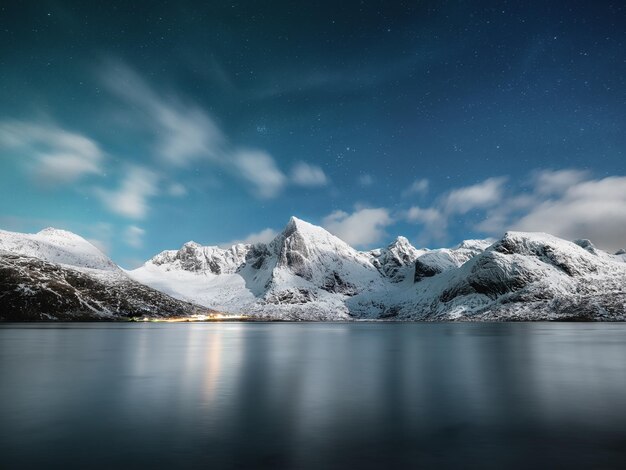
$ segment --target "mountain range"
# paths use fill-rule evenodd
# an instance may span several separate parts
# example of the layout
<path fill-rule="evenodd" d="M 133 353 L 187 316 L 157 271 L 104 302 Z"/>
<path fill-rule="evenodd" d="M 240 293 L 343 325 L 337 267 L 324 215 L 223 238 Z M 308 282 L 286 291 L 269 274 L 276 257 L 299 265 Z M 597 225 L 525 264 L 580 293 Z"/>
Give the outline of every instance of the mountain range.
<path fill-rule="evenodd" d="M 626 252 L 610 254 L 597 248 L 588 240 L 567 241 L 544 233 L 507 232 L 500 240 L 468 240 L 452 248 L 416 249 L 405 237 L 399 237 L 385 248 L 360 252 L 322 228 L 292 217 L 284 229 L 270 243 L 238 244 L 226 249 L 189 242 L 177 250 L 162 251 L 136 270 L 124 271 L 83 238 L 65 231 L 47 229 L 33 235 L 0 231 L 0 318 L 7 320 L 34 319 L 113 319 L 142 316 L 186 316 L 216 311 L 269 320 L 422 320 L 426 321 L 579 320 L 626 320 Z"/>

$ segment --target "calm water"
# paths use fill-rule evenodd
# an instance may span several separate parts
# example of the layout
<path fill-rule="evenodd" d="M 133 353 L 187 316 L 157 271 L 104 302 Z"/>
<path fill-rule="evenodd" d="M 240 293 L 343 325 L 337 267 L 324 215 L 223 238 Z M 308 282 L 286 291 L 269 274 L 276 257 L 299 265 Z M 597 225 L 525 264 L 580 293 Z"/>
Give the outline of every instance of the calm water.
<path fill-rule="evenodd" d="M 296 469 L 457 467 L 470 468 L 523 468 L 534 467 L 623 468 L 626 464 L 626 324 L 295 324 L 230 323 L 226 324 L 11 324 L 0 325 L 0 468 L 292 468 Z"/>

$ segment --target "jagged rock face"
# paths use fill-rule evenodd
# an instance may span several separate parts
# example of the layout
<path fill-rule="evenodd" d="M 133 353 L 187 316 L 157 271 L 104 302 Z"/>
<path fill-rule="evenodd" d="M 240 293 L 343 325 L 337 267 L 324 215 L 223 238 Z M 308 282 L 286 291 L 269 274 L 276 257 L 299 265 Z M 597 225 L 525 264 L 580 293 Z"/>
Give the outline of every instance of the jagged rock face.
<path fill-rule="evenodd" d="M 156 265 L 162 265 L 169 269 L 176 268 L 192 272 L 209 272 L 215 274 L 223 274 L 235 272 L 245 260 L 251 245 L 237 244 L 225 250 L 215 246 L 202 246 L 192 241 L 186 243 L 178 250 L 173 250 L 165 251 L 154 257 L 151 262 Z"/>
<path fill-rule="evenodd" d="M 273 245 L 277 255 L 278 259 L 276 266 L 279 268 L 285 268 L 290 270 L 296 275 L 311 282 L 313 277 L 311 258 L 311 254 L 307 245 L 307 242 L 302 233 L 297 230 L 294 223 L 294 227 L 288 226 L 282 237 L 277 241 Z"/>
<path fill-rule="evenodd" d="M 289 304 L 294 304 L 303 305 L 311 302 L 315 300 L 315 297 L 312 292 L 306 289 L 295 289 L 287 289 L 268 293 L 265 298 L 268 303 L 276 305 Z"/>
<path fill-rule="evenodd" d="M 444 290 L 439 298 L 443 302 L 447 302 L 461 295 L 482 294 L 493 300 L 505 294 L 520 290 L 536 279 L 532 271 L 524 270 L 520 265 L 511 262 L 502 254 L 496 251 L 489 251 L 478 257 L 471 267 L 469 275 L 463 278 L 459 282 Z"/>
<path fill-rule="evenodd" d="M 385 249 L 373 250 L 369 252 L 372 257 L 372 263 L 379 271 L 384 276 L 395 283 L 400 282 L 411 276 L 415 262 L 419 256 L 423 254 L 426 250 L 418 250 L 410 244 L 410 242 L 404 237 L 399 237 Z"/>
<path fill-rule="evenodd" d="M 272 298 L 277 295 L 284 297 L 281 292 L 291 292 L 291 285 L 298 285 L 299 292 L 307 291 L 310 298 L 317 298 L 319 291 L 345 296 L 354 296 L 363 288 L 361 280 L 366 279 L 375 280 L 380 276 L 367 255 L 355 250 L 341 240 L 319 227 L 314 226 L 293 217 L 287 225 L 284 231 L 269 244 L 269 251 L 275 254 L 276 261 L 267 295 Z M 301 295 L 294 298 L 300 299 Z"/>

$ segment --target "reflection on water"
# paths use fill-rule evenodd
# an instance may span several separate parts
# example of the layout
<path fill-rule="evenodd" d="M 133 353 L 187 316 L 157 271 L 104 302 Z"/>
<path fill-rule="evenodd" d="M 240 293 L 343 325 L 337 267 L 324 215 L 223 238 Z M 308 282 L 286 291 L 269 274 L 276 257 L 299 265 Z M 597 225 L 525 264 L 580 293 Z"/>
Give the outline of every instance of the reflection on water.
<path fill-rule="evenodd" d="M 0 326 L 0 468 L 312 468 L 410 468 L 423 467 L 504 468 L 550 467 L 621 468 L 626 458 L 626 324 L 300 324 L 214 323 L 210 324 L 7 324 Z"/>

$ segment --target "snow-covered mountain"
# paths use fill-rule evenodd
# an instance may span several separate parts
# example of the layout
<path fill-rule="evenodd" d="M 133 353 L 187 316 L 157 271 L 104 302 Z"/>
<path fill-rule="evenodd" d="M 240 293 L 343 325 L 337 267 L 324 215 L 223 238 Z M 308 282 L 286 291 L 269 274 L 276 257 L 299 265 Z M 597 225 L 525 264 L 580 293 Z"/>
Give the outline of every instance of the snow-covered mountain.
<path fill-rule="evenodd" d="M 406 238 L 399 237 L 386 248 L 361 253 L 320 227 L 292 218 L 282 232 L 270 244 L 236 245 L 228 249 L 205 247 L 192 243 L 185 244 L 180 250 L 163 252 L 129 274 L 133 278 L 175 297 L 227 312 L 247 314 L 261 318 L 313 320 L 372 319 L 431 320 L 576 319 L 626 319 L 626 256 L 607 254 L 585 241 L 570 242 L 545 234 L 509 232 L 500 240 L 468 240 L 453 248 L 430 250 L 413 248 Z"/>
<path fill-rule="evenodd" d="M 170 297 L 131 279 L 105 255 L 89 242 L 77 235 L 66 231 L 49 228 L 35 234 L 28 234 L 0 231 L 0 320 L 12 320 L 16 321 L 60 319 L 69 320 L 106 320 L 142 316 L 189 316 L 195 314 L 208 313 L 208 309 L 199 307 Z"/>
<path fill-rule="evenodd" d="M 610 254 L 597 248 L 588 240 L 567 241 L 546 234 L 509 232 L 499 240 L 467 240 L 452 248 L 416 249 L 402 236 L 386 247 L 365 252 L 356 250 L 324 229 L 293 217 L 271 243 L 239 244 L 226 249 L 189 242 L 177 250 L 163 251 L 134 271 L 124 272 L 94 246 L 79 236 L 62 230 L 46 229 L 34 235 L 0 231 L 0 319 L 112 319 L 137 316 L 187 316 L 212 310 L 249 315 L 263 319 L 318 320 L 381 319 L 410 320 L 539 320 L 543 319 L 626 320 L 626 252 Z"/>
<path fill-rule="evenodd" d="M 344 300 L 355 296 L 380 293 L 385 287 L 385 282 L 371 254 L 357 251 L 322 228 L 292 217 L 282 233 L 268 244 L 238 245 L 225 250 L 214 247 L 184 246 L 177 252 L 162 252 L 140 268 L 129 273 L 135 279 L 178 298 L 196 302 L 202 305 L 229 312 L 240 312 L 268 318 L 299 319 L 349 319 L 351 312 Z M 238 266 L 232 262 L 236 259 L 240 260 Z"/>
<path fill-rule="evenodd" d="M 567 319 L 574 320 L 626 320 L 626 265 L 620 257 L 609 255 L 596 249 L 594 254 L 577 244 L 541 233 L 508 232 L 505 236 L 455 269 L 449 269 L 431 277 L 422 278 L 405 298 L 398 310 L 398 319 L 525 320 Z"/>
<path fill-rule="evenodd" d="M 88 268 L 109 271 L 115 271 L 119 269 L 111 260 L 93 245 L 81 237 L 68 231 L 51 228 L 47 228 L 35 234 L 27 234 L 4 231 L 0 230 L 0 251 L 4 251 L 19 255 L 37 258 L 49 262 L 79 268 Z"/>

